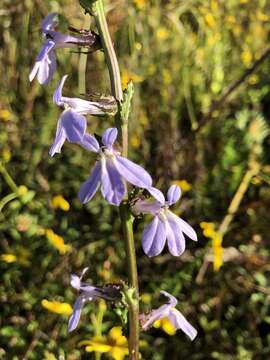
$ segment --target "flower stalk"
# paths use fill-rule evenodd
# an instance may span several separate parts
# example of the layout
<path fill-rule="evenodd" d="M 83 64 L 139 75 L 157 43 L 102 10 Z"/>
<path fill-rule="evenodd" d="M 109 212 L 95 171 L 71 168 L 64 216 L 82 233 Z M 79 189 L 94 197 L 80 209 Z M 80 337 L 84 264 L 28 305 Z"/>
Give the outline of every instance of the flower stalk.
<path fill-rule="evenodd" d="M 133 233 L 133 219 L 127 203 L 123 202 L 120 206 L 120 215 L 124 240 L 125 244 L 127 259 L 129 285 L 134 291 L 133 296 L 128 303 L 129 307 L 129 359 L 134 360 L 139 360 L 139 305 L 138 282 L 136 256 Z M 91 5 L 92 14 L 95 19 L 104 52 L 106 63 L 108 67 L 110 78 L 112 95 L 117 99 L 120 111 L 123 94 L 119 66 L 110 35 L 104 10 L 104 5 L 102 0 L 97 0 Z M 121 116 L 121 112 L 119 111 L 115 118 L 116 124 L 122 137 L 123 156 L 127 156 L 128 150 L 128 119 Z"/>

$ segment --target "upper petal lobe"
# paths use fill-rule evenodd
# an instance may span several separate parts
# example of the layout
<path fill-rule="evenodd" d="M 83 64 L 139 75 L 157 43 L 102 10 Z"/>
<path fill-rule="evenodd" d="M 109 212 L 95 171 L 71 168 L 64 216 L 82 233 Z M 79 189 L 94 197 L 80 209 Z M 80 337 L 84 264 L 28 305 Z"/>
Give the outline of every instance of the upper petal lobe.
<path fill-rule="evenodd" d="M 140 166 L 125 158 L 118 155 L 116 155 L 115 158 L 114 163 L 117 169 L 123 178 L 124 178 L 130 183 L 136 186 L 143 188 L 147 188 L 151 186 L 152 184 L 152 179 L 150 175 Z"/>

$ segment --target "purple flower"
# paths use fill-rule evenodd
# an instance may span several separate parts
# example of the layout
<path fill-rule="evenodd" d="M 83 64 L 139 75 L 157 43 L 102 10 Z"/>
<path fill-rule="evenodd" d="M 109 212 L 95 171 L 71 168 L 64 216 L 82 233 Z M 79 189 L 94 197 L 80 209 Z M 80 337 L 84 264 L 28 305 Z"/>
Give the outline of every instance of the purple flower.
<path fill-rule="evenodd" d="M 56 153 L 60 153 L 65 140 L 67 140 L 72 143 L 81 143 L 86 132 L 87 124 L 87 120 L 83 115 L 87 114 L 98 115 L 104 115 L 106 111 L 103 111 L 102 106 L 99 102 L 91 102 L 83 99 L 77 98 L 62 97 L 62 91 L 64 83 L 68 75 L 64 75 L 62 79 L 54 94 L 53 98 L 53 102 L 57 105 L 62 107 L 65 109 L 58 120 L 56 134 L 54 142 L 49 152 L 52 157 Z"/>
<path fill-rule="evenodd" d="M 148 314 L 144 314 L 140 315 L 140 320 L 143 330 L 147 330 L 154 322 L 163 318 L 168 318 L 169 320 L 176 329 L 180 329 L 192 340 L 194 340 L 197 334 L 197 330 L 191 325 L 181 313 L 180 311 L 175 308 L 178 302 L 176 298 L 170 294 L 165 291 L 159 292 L 169 298 L 169 303 L 161 306 L 157 309 L 153 310 Z"/>
<path fill-rule="evenodd" d="M 146 189 L 157 199 L 153 201 L 141 200 L 142 199 L 137 200 L 133 207 L 134 213 L 149 213 L 155 216 L 150 224 L 144 229 L 142 237 L 142 245 L 145 253 L 150 257 L 159 255 L 164 248 L 167 239 L 169 251 L 173 256 L 179 256 L 185 251 L 185 239 L 184 234 L 193 240 L 197 242 L 197 236 L 193 228 L 182 219 L 169 210 L 169 206 L 177 202 L 181 195 L 181 191 L 179 187 L 175 185 L 172 185 L 167 192 L 167 200 L 166 202 L 164 196 L 158 189 L 151 187 L 153 188 Z"/>
<path fill-rule="evenodd" d="M 102 287 L 98 287 L 92 286 L 86 283 L 81 281 L 83 276 L 87 272 L 88 268 L 85 268 L 82 272 L 81 276 L 79 277 L 76 275 L 72 274 L 70 283 L 73 288 L 80 292 L 80 294 L 75 302 L 73 306 L 73 312 L 69 319 L 68 327 L 68 331 L 71 332 L 76 329 L 80 319 L 82 309 L 84 305 L 87 301 L 91 301 L 95 300 L 99 298 L 112 301 L 120 299 L 120 290 L 119 286 L 113 285 L 109 285 Z"/>
<path fill-rule="evenodd" d="M 54 28 L 57 23 L 56 19 L 57 15 L 56 13 L 50 13 L 42 22 L 41 27 L 41 31 L 46 40 L 41 49 L 37 57 L 34 65 L 29 75 L 30 83 L 36 76 L 40 84 L 47 84 L 51 79 L 53 75 L 56 70 L 56 60 L 54 50 L 57 48 L 72 48 L 80 46 L 93 46 L 97 39 L 97 35 L 91 32 L 78 36 L 74 36 L 62 34 L 55 31 L 54 32 Z"/>
<path fill-rule="evenodd" d="M 93 136 L 86 134 L 81 145 L 90 151 L 98 153 L 98 160 L 90 175 L 89 179 L 81 186 L 79 193 L 79 197 L 82 203 L 86 203 L 90 201 L 100 186 L 103 197 L 111 204 L 118 206 L 122 201 L 126 191 L 125 185 L 123 179 L 136 186 L 142 188 L 149 188 L 152 184 L 152 180 L 150 176 L 142 167 L 123 157 L 112 147 L 117 137 L 117 128 L 109 128 L 104 133 L 102 137 L 102 146 L 100 146 L 97 140 Z"/>

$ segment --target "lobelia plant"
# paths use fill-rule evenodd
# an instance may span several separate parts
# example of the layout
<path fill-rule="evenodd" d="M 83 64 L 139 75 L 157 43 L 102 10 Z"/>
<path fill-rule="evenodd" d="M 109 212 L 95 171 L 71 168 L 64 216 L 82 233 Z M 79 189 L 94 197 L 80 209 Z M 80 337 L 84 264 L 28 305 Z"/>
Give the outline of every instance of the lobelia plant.
<path fill-rule="evenodd" d="M 145 253 L 150 257 L 158 255 L 162 252 L 167 240 L 170 253 L 175 256 L 179 256 L 185 251 L 185 239 L 183 233 L 193 240 L 197 240 L 196 234 L 190 225 L 170 211 L 169 207 L 179 200 L 181 193 L 180 188 L 174 185 L 169 188 L 166 201 L 162 192 L 152 186 L 152 178 L 143 168 L 128 159 L 128 122 L 133 91 L 133 87 L 131 83 L 123 94 L 118 63 L 108 29 L 102 0 L 81 0 L 80 3 L 86 13 L 94 17 L 99 34 L 90 31 L 82 30 L 79 36 L 62 35 L 54 30 L 57 14 L 51 13 L 42 21 L 41 30 L 47 40 L 40 51 L 29 77 L 31 82 L 37 74 L 38 81 L 42 84 L 47 84 L 51 79 L 56 69 L 56 63 L 54 51 L 57 48 L 85 46 L 97 50 L 101 42 L 110 76 L 112 97 L 106 98 L 101 98 L 97 101 L 93 102 L 78 98 L 66 97 L 61 94 L 67 75 L 63 77 L 53 96 L 53 102 L 64 109 L 58 121 L 55 139 L 50 151 L 51 156 L 60 153 L 65 140 L 79 145 L 88 150 L 97 154 L 96 162 L 88 180 L 81 187 L 79 191 L 79 197 L 82 203 L 90 201 L 100 187 L 103 196 L 108 203 L 119 207 L 123 239 L 125 244 L 128 274 L 128 282 L 117 285 L 107 285 L 96 287 L 81 281 L 88 268 L 83 269 L 80 277 L 76 275 L 71 275 L 71 286 L 78 291 L 79 295 L 73 306 L 73 312 L 69 320 L 68 328 L 70 332 L 76 330 L 85 302 L 101 298 L 127 307 L 129 316 L 129 359 L 139 360 L 139 331 L 140 323 L 143 330 L 147 330 L 156 320 L 167 318 L 172 324 L 175 329 L 181 329 L 193 340 L 196 336 L 197 332 L 179 311 L 175 307 L 177 303 L 176 298 L 165 291 L 160 292 L 170 299 L 168 303 L 146 314 L 139 315 L 139 294 L 135 247 L 133 235 L 133 218 L 139 214 L 151 214 L 155 217 L 150 224 L 144 229 L 142 236 L 142 243 Z M 85 116 L 89 114 L 102 116 L 107 114 L 115 117 L 115 128 L 108 128 L 100 138 L 87 133 L 87 121 Z M 133 200 L 127 183 L 141 189 L 146 189 L 156 200 L 145 199 L 140 191 Z M 113 147 L 119 133 L 122 150 L 122 155 Z"/>

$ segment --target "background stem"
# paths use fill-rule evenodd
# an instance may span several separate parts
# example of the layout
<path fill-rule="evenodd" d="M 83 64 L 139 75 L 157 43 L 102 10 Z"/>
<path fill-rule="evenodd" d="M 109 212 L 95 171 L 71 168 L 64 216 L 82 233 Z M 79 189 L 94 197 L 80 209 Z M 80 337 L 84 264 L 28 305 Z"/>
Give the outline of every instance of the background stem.
<path fill-rule="evenodd" d="M 135 360 L 139 360 L 139 303 L 138 280 L 137 271 L 136 256 L 133 233 L 133 219 L 128 204 L 125 202 L 120 205 L 120 215 L 123 235 L 125 244 L 127 259 L 129 285 L 134 289 L 133 299 L 129 303 L 129 359 Z M 93 12 L 105 55 L 105 59 L 109 70 L 112 94 L 118 102 L 120 111 L 121 100 L 123 100 L 123 96 L 119 66 L 110 35 L 106 19 L 102 0 L 98 0 L 94 3 Z M 125 158 L 128 154 L 128 119 L 123 120 L 121 117 L 119 112 L 116 116 L 115 121 L 122 138 L 122 145 L 123 149 L 122 153 Z"/>

